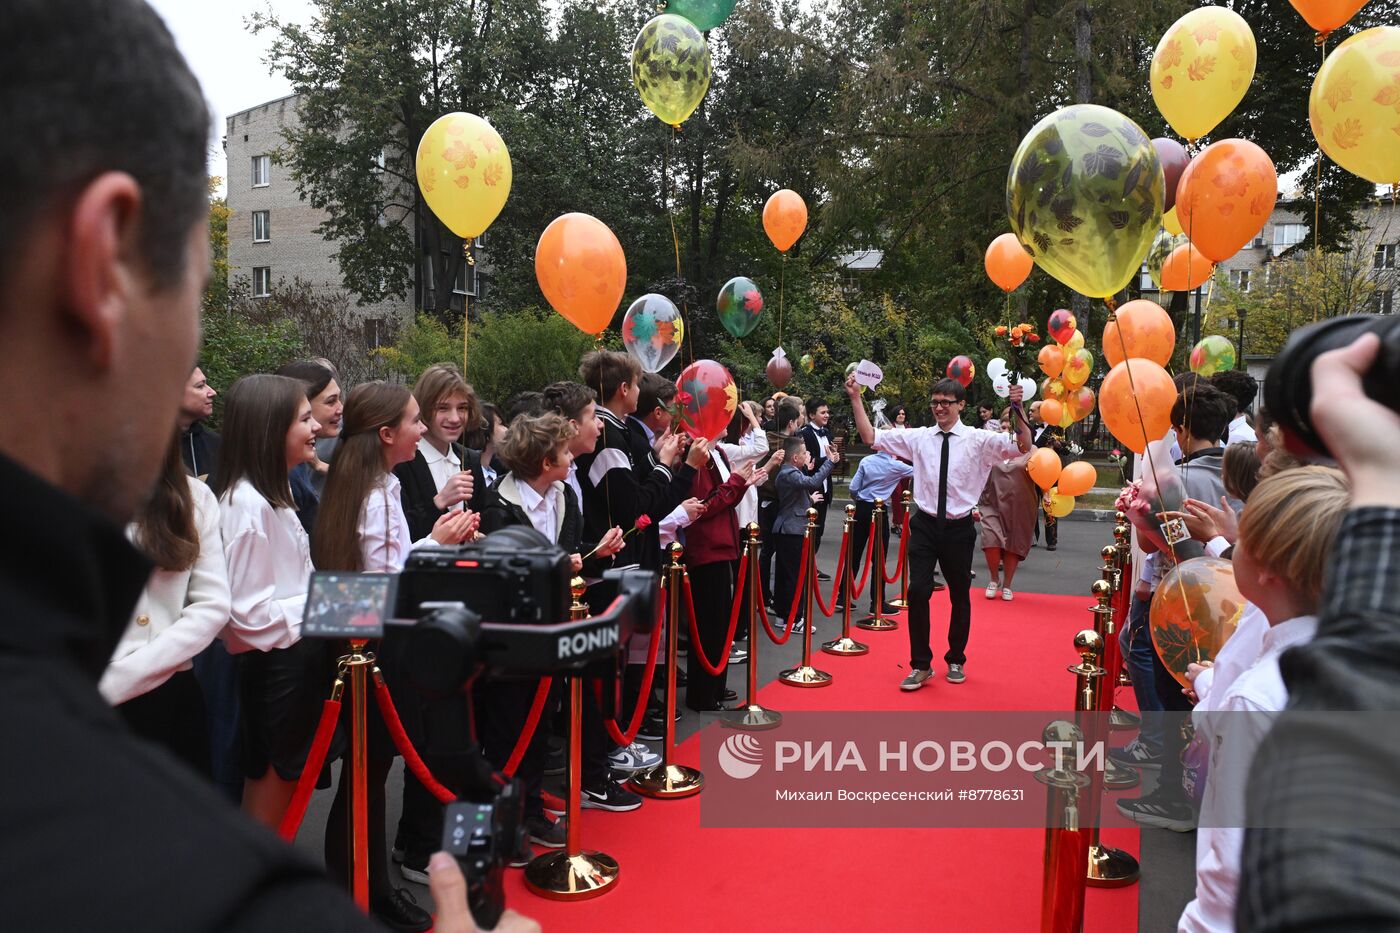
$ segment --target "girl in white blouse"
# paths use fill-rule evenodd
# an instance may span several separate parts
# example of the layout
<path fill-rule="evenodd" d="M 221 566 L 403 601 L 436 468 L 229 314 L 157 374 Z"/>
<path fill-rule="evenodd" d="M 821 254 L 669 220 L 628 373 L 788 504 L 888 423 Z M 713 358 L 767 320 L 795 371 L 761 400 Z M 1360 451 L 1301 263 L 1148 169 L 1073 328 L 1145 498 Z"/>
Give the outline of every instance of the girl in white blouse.
<path fill-rule="evenodd" d="M 301 624 L 311 569 L 309 540 L 296 514 L 288 480 L 289 470 L 314 458 L 317 427 L 301 382 L 286 377 L 256 374 L 238 380 L 228 392 L 224 418 L 221 462 L 214 489 L 222 510 L 221 522 L 231 595 L 230 619 L 222 637 L 231 653 L 241 655 L 239 671 L 245 777 L 243 808 L 257 820 L 274 829 L 281 821 L 307 757 L 323 701 L 328 697 L 335 670 L 333 649 L 325 642 L 301 640 Z"/>
<path fill-rule="evenodd" d="M 178 435 L 172 437 L 163 473 L 152 496 L 128 530 L 128 535 L 157 565 L 98 687 L 137 734 L 163 745 L 202 774 L 210 775 L 209 737 L 203 696 L 192 672 L 191 659 L 214 641 L 229 619 L 230 599 L 216 499 L 203 482 L 186 475 L 180 454 Z"/>
<path fill-rule="evenodd" d="M 406 387 L 379 381 L 358 385 L 347 398 L 340 441 L 321 500 L 312 546 L 313 561 L 319 570 L 399 573 L 413 547 L 456 544 L 475 535 L 480 516 L 468 510 L 449 510 L 438 518 L 429 537 L 413 542 L 400 497 L 400 482 L 392 467 L 413 459 L 425 430 L 417 401 Z M 368 789 L 370 910 L 397 930 L 429 929 L 432 918 L 406 893 L 390 883 L 386 855 L 385 782 L 396 752 L 375 708 L 369 716 Z M 347 877 L 347 830 L 350 790 L 347 780 L 341 781 L 328 818 L 325 845 L 326 864 L 334 877 Z M 398 660 L 398 632 L 378 644 L 379 665 L 397 701 L 411 723 L 414 706 L 408 675 Z"/>

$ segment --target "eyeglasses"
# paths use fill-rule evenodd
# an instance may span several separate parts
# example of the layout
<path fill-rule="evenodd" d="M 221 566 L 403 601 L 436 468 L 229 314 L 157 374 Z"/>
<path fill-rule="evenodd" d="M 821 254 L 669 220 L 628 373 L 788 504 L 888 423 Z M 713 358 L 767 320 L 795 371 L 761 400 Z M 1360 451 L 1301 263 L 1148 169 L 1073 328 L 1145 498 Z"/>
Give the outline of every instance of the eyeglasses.
<path fill-rule="evenodd" d="M 934 399 L 930 401 L 931 408 L 936 408 L 949 407 L 958 404 L 956 400 L 944 399 Z"/>

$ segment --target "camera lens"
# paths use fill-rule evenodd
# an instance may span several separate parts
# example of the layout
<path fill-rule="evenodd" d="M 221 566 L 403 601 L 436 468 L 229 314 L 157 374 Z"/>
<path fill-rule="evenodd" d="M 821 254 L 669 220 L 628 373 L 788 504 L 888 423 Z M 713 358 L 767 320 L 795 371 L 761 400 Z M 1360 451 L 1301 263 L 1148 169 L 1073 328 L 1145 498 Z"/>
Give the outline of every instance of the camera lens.
<path fill-rule="evenodd" d="M 1400 411 L 1400 317 L 1367 314 L 1345 316 L 1321 321 L 1295 331 L 1283 349 L 1271 363 L 1264 386 L 1265 404 L 1282 429 L 1289 447 L 1302 454 L 1313 453 L 1330 456 L 1325 444 L 1315 430 L 1310 417 L 1310 406 L 1316 388 L 1312 385 L 1311 366 L 1319 354 L 1348 345 L 1367 332 L 1376 332 L 1381 340 L 1381 347 L 1375 362 L 1363 378 L 1363 387 L 1369 397 L 1394 411 Z"/>

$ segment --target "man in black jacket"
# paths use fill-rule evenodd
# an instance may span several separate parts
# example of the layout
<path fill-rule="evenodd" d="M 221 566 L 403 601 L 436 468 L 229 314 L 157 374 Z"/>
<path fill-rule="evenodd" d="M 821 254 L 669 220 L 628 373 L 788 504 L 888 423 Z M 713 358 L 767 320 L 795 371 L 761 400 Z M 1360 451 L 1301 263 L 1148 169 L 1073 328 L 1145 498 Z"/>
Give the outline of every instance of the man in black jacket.
<path fill-rule="evenodd" d="M 808 452 L 810 465 L 806 472 L 812 476 L 827 460 L 831 441 L 827 425 L 830 419 L 829 405 L 822 399 L 814 398 L 805 403 L 808 422 L 800 433 Z M 819 551 L 834 485 L 829 476 L 818 491 L 820 498 L 814 503 L 818 513 L 813 545 L 813 552 Z M 817 575 L 819 580 L 830 580 L 829 575 L 819 570 Z"/>
<path fill-rule="evenodd" d="M 175 758 L 132 736 L 95 688 L 149 575 L 152 564 L 127 542 L 123 529 L 148 494 L 175 427 L 182 387 L 196 353 L 200 297 L 208 274 L 206 149 L 209 118 L 198 87 L 163 24 L 142 0 L 9 0 L 0 19 L 0 108 L 7 130 L 0 138 L 0 196 L 9 222 L 0 231 L 0 343 L 8 354 L 0 375 L 3 398 L 45 398 L 45 405 L 11 405 L 0 423 L 0 480 L 7 493 L 7 528 L 14 543 L 0 563 L 0 740 L 14 760 L 0 771 L 0 890 L 6 930 L 88 931 L 121 927 L 150 931 L 371 931 L 379 928 L 314 864 L 241 815 Z M 461 872 L 438 856 L 439 930 L 474 931 L 461 892 Z M 82 410 L 92 430 L 75 433 L 62 415 Z"/>

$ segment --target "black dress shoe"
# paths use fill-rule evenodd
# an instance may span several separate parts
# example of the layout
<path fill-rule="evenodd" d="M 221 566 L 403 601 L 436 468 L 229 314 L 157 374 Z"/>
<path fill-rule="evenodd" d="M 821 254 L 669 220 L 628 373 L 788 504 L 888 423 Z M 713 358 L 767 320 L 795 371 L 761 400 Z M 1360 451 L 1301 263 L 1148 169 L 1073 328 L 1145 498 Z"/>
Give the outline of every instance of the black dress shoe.
<path fill-rule="evenodd" d="M 684 670 L 678 667 L 676 674 L 676 683 L 679 688 L 687 685 L 688 679 Z"/>
<path fill-rule="evenodd" d="M 940 581 L 935 581 L 933 587 L 933 591 L 936 592 L 941 591 L 946 589 L 946 585 Z"/>
<path fill-rule="evenodd" d="M 818 570 L 817 575 L 817 579 L 820 581 L 829 581 L 833 578 L 830 575 L 823 571 Z"/>
<path fill-rule="evenodd" d="M 720 699 L 724 702 L 734 702 L 738 700 L 738 695 L 736 691 L 732 689 L 726 689 L 726 690 Z"/>
<path fill-rule="evenodd" d="M 376 918 L 392 929 L 406 933 L 421 933 L 430 929 L 433 925 L 433 917 L 416 903 L 416 899 L 407 890 L 395 888 L 389 896 L 371 902 L 371 911 Z"/>

